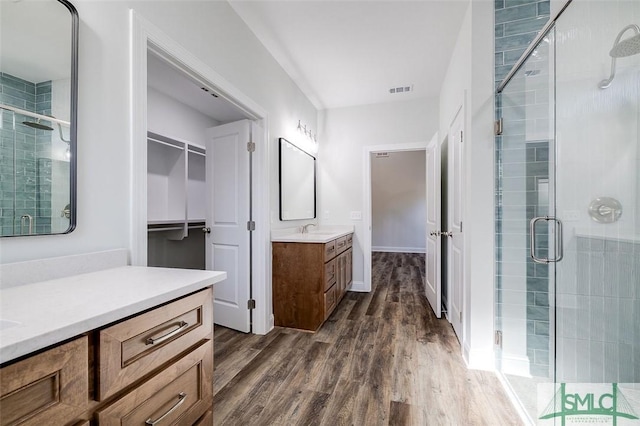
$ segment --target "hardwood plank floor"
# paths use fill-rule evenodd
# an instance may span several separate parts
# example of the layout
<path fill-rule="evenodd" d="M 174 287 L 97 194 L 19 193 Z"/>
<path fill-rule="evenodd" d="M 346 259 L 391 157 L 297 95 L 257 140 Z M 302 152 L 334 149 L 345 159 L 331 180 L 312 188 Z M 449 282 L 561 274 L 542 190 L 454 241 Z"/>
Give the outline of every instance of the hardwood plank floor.
<path fill-rule="evenodd" d="M 462 360 L 459 343 L 449 323 L 444 319 L 435 318 L 423 293 L 424 254 L 374 253 L 372 267 L 373 293 L 348 293 L 321 329 L 315 334 L 277 327 L 266 336 L 247 335 L 216 326 L 215 330 L 214 409 L 214 424 L 219 425 L 520 425 L 521 421 L 505 395 L 498 380 L 493 373 L 467 370 Z"/>

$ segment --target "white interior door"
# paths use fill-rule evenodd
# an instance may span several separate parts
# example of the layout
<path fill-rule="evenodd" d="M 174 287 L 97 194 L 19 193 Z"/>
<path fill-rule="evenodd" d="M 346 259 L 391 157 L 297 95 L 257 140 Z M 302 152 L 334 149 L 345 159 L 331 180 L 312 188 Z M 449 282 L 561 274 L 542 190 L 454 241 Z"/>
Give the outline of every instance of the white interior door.
<path fill-rule="evenodd" d="M 463 257 L 464 237 L 462 231 L 462 204 L 463 182 L 463 165 L 462 161 L 464 134 L 464 108 L 461 107 L 450 127 L 448 136 L 449 162 L 448 168 L 449 172 L 449 197 L 448 222 L 450 226 L 448 234 L 451 240 L 448 246 L 448 275 L 450 304 L 449 309 L 450 313 L 449 317 L 455 332 L 460 340 L 462 339 L 463 286 L 463 273 L 464 269 Z"/>
<path fill-rule="evenodd" d="M 243 332 L 250 332 L 250 311 L 248 305 L 250 297 L 250 232 L 247 227 L 251 217 L 250 208 L 250 154 L 247 149 L 247 144 L 251 139 L 251 123 L 248 119 L 207 129 L 206 161 L 207 207 L 207 225 L 210 229 L 206 243 L 206 266 L 208 270 L 227 271 L 227 279 L 214 287 L 214 323 Z"/>
<path fill-rule="evenodd" d="M 426 148 L 426 184 L 427 192 L 426 196 L 427 204 L 426 231 L 426 265 L 425 288 L 426 296 L 437 318 L 441 318 L 441 245 L 440 241 L 441 219 L 441 151 L 437 132 Z"/>

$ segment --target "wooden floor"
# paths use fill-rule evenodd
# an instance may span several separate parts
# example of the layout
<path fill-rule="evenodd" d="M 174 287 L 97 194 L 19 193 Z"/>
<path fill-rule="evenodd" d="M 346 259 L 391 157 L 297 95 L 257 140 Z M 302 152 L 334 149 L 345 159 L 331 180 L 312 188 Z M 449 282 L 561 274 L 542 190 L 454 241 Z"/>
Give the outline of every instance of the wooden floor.
<path fill-rule="evenodd" d="M 372 293 L 348 293 L 321 329 L 315 334 L 277 327 L 266 336 L 247 335 L 220 327 L 215 327 L 214 420 L 215 425 L 507 425 L 522 424 L 493 373 L 467 370 L 462 361 L 459 344 L 449 322 L 435 318 L 423 294 L 424 255 L 412 254 L 374 253 L 372 274 L 374 289 Z"/>

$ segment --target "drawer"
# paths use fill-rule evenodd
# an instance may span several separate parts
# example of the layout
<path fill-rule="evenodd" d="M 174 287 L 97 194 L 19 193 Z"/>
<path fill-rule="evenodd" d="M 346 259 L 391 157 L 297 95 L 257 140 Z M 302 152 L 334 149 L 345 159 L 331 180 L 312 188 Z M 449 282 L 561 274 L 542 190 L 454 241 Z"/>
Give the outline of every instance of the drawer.
<path fill-rule="evenodd" d="M 336 306 L 336 294 L 337 286 L 335 283 L 331 288 L 324 293 L 324 319 L 326 320 L 329 316 Z"/>
<path fill-rule="evenodd" d="M 194 426 L 209 426 L 213 425 L 213 414 L 211 410 L 209 410 L 199 419 L 194 424 Z"/>
<path fill-rule="evenodd" d="M 346 236 L 347 248 L 349 248 L 353 247 L 353 234 L 350 234 Z"/>
<path fill-rule="evenodd" d="M 213 341 L 205 341 L 191 352 L 184 356 L 161 372 L 110 405 L 97 413 L 100 426 L 118 426 L 154 424 L 165 425 L 179 424 L 184 425 L 192 425 L 201 418 L 206 411 L 211 409 L 213 398 Z"/>
<path fill-rule="evenodd" d="M 88 361 L 88 340 L 85 336 L 0 369 L 0 425 L 25 425 L 70 424 L 75 420 L 87 409 L 89 388 Z"/>
<path fill-rule="evenodd" d="M 336 251 L 335 240 L 332 240 L 334 241 L 329 242 L 324 245 L 325 250 L 324 257 L 324 262 L 327 262 L 332 259 L 336 256 Z"/>
<path fill-rule="evenodd" d="M 336 263 L 337 259 L 335 258 L 325 264 L 325 284 L 324 291 L 328 290 L 336 281 Z"/>
<path fill-rule="evenodd" d="M 137 380 L 151 373 L 165 363 L 202 340 L 210 338 L 213 329 L 212 304 L 212 289 L 208 288 L 202 291 L 175 301 L 99 331 L 99 343 L 97 399 L 101 401 L 115 394 Z"/>
<path fill-rule="evenodd" d="M 346 235 L 335 240 L 336 244 L 336 254 L 339 254 L 343 252 L 347 249 L 347 242 Z"/>

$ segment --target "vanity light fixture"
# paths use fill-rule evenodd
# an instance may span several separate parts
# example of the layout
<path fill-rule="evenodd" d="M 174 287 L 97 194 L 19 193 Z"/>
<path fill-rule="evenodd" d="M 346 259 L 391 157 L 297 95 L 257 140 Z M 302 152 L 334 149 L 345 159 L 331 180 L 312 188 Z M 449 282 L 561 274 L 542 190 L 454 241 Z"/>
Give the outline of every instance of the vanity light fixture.
<path fill-rule="evenodd" d="M 300 119 L 298 122 L 297 128 L 298 132 L 302 133 L 303 134 L 313 142 L 317 144 L 317 135 L 312 133 L 311 129 L 307 130 L 307 126 L 306 125 L 302 125 Z"/>

